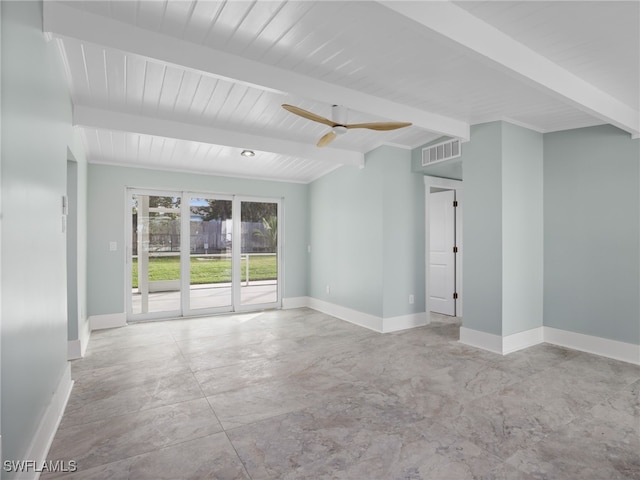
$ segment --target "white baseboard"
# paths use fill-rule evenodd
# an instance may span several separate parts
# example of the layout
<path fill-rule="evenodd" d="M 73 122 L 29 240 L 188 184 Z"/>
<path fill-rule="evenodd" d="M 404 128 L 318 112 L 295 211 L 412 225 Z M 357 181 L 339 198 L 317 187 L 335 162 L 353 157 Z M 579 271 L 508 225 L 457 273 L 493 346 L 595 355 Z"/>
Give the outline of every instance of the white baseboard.
<path fill-rule="evenodd" d="M 90 340 L 91 332 L 90 321 L 88 318 L 84 318 L 84 321 L 81 322 L 79 330 L 79 339 L 81 343 L 81 356 L 84 357 Z"/>
<path fill-rule="evenodd" d="M 460 329 L 460 343 L 493 352 L 499 354 L 503 354 L 502 347 L 502 338 L 501 336 L 471 329 L 462 326 Z"/>
<path fill-rule="evenodd" d="M 282 298 L 282 309 L 292 309 L 299 308 L 308 307 L 310 297 L 302 296 L 303 297 L 298 297 Z"/>
<path fill-rule="evenodd" d="M 544 327 L 544 342 L 601 356 L 634 364 L 640 365 L 640 345 L 637 345 L 594 336 L 587 335 L 549 327 Z"/>
<path fill-rule="evenodd" d="M 67 356 L 67 360 L 73 360 L 82 358 L 82 346 L 80 340 L 69 340 L 68 343 Z"/>
<path fill-rule="evenodd" d="M 308 307 L 354 324 L 370 329 L 379 333 L 384 333 L 402 330 L 425 325 L 429 323 L 426 312 L 385 318 L 376 316 L 335 304 L 314 298 L 305 296 L 305 297 L 282 298 L 282 308 L 285 309 Z"/>
<path fill-rule="evenodd" d="M 79 339 L 73 340 L 68 340 L 68 347 L 67 360 L 73 360 L 83 358 L 86 352 L 87 347 L 89 342 L 91 332 L 90 327 L 90 323 L 89 319 L 85 319 L 81 324 Z"/>
<path fill-rule="evenodd" d="M 632 344 L 584 334 L 543 326 L 503 337 L 496 335 L 474 330 L 464 327 L 460 327 L 460 339 L 461 343 L 504 355 L 542 343 L 548 343 L 605 357 L 630 363 L 640 365 L 640 345 Z"/>
<path fill-rule="evenodd" d="M 71 378 L 71 373 L 70 364 L 67 363 L 64 373 L 56 389 L 39 425 L 35 435 L 26 454 L 25 459 L 34 460 L 38 465 L 42 465 L 46 461 L 48 453 L 56 433 L 66 406 L 74 383 Z M 18 480 L 37 480 L 41 473 L 33 470 L 20 472 L 14 477 Z"/>
<path fill-rule="evenodd" d="M 124 313 L 107 314 L 90 316 L 89 319 L 90 329 L 91 331 L 103 329 L 121 327 L 126 326 L 126 314 Z"/>
<path fill-rule="evenodd" d="M 507 336 L 502 336 L 479 331 L 464 327 L 460 327 L 460 342 L 472 346 L 493 352 L 499 354 L 504 355 L 536 345 L 543 342 L 544 333 L 543 327 L 539 327 Z"/>
<path fill-rule="evenodd" d="M 307 306 L 313 309 L 333 316 L 346 321 L 372 330 L 381 333 L 383 332 L 383 319 L 379 317 L 341 306 L 310 297 Z"/>
<path fill-rule="evenodd" d="M 398 331 L 426 325 L 429 323 L 426 312 L 421 313 L 418 313 L 386 318 L 382 319 L 383 331 L 384 333 Z"/>
<path fill-rule="evenodd" d="M 503 337 L 502 342 L 502 354 L 504 355 L 533 346 L 544 342 L 544 328 L 543 326 L 535 328 Z"/>

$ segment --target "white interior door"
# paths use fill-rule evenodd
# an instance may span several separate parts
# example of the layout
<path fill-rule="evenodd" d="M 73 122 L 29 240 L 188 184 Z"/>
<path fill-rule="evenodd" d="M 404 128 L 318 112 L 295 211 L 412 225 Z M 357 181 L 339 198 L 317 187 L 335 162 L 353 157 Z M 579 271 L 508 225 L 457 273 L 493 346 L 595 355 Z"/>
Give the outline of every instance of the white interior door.
<path fill-rule="evenodd" d="M 430 194 L 430 286 L 429 290 L 431 311 L 451 316 L 455 316 L 455 255 L 454 251 L 455 241 L 455 210 L 454 206 L 455 196 L 455 190 L 447 190 Z"/>

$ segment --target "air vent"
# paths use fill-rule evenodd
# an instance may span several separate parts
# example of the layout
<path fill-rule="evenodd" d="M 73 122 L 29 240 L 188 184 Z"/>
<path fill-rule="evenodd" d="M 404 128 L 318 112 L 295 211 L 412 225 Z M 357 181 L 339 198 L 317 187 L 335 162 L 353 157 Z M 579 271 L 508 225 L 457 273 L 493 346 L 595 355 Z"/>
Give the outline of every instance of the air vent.
<path fill-rule="evenodd" d="M 461 156 L 460 139 L 454 139 L 429 146 L 422 149 L 422 166 L 426 166 L 434 163 L 459 157 Z"/>

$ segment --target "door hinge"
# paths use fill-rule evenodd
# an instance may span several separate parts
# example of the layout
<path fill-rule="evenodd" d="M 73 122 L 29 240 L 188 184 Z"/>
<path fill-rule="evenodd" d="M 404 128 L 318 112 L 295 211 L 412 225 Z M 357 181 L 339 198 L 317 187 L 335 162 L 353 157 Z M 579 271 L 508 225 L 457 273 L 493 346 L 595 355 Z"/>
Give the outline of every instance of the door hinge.
<path fill-rule="evenodd" d="M 458 248 L 459 247 L 455 246 L 453 248 L 453 253 L 458 253 Z"/>
<path fill-rule="evenodd" d="M 459 293 L 455 292 L 453 294 L 453 299 L 458 299 L 458 294 Z"/>
<path fill-rule="evenodd" d="M 458 202 L 457 200 L 453 202 L 453 207 L 458 207 Z"/>

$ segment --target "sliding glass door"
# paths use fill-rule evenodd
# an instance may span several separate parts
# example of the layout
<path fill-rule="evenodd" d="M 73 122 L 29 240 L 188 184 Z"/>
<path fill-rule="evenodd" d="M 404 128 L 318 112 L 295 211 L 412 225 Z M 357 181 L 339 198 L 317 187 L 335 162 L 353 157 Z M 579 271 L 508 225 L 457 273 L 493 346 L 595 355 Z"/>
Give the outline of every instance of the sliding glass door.
<path fill-rule="evenodd" d="M 130 202 L 128 260 L 127 310 L 129 320 L 139 320 L 275 307 L 281 305 L 280 282 L 280 256 L 279 231 L 280 201 L 184 192 L 161 192 L 130 190 L 127 196 Z"/>
<path fill-rule="evenodd" d="M 156 316 L 159 312 L 168 316 L 180 314 L 181 309 L 180 295 L 181 287 L 181 197 L 170 193 L 160 194 L 133 193 L 131 197 L 131 216 L 132 236 L 130 248 L 131 256 L 130 260 L 131 282 L 130 313 L 134 315 Z"/>
<path fill-rule="evenodd" d="M 248 201 L 242 200 L 240 204 L 241 214 L 241 257 L 240 306 L 271 304 L 278 302 L 278 202 Z"/>
<path fill-rule="evenodd" d="M 232 287 L 233 230 L 232 211 L 232 200 L 210 197 L 189 197 L 190 215 L 189 266 L 188 304 L 184 306 L 187 313 L 198 314 L 204 311 L 217 310 L 228 311 L 233 307 Z"/>

